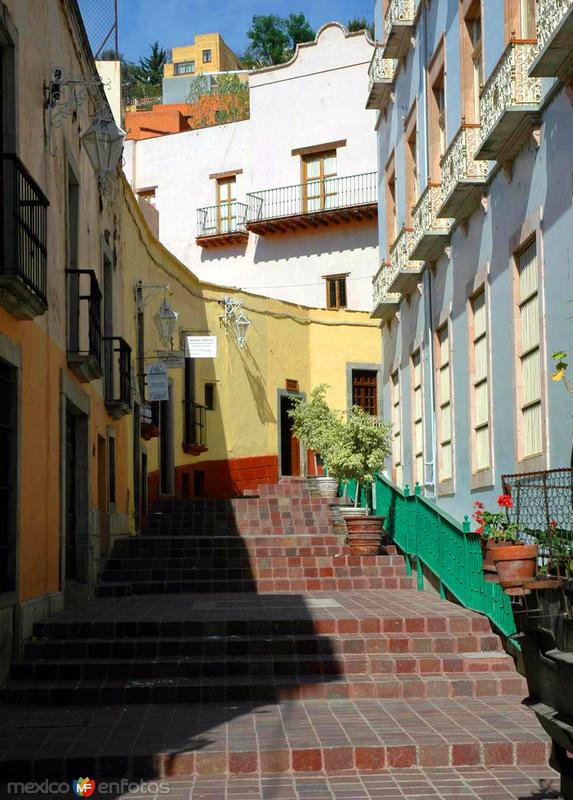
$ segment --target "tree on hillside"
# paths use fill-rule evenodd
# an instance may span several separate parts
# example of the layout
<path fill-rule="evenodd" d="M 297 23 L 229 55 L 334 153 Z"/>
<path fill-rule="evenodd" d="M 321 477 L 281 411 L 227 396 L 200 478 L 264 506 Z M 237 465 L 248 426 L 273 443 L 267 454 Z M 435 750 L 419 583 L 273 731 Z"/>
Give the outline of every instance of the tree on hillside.
<path fill-rule="evenodd" d="M 364 17 L 357 17 L 349 20 L 346 26 L 350 32 L 355 32 L 365 30 L 369 33 L 370 37 L 374 40 L 375 36 L 374 23 L 369 21 Z"/>
<path fill-rule="evenodd" d="M 159 42 L 156 42 L 150 45 L 151 49 L 151 54 L 147 57 L 141 57 L 138 64 L 135 68 L 137 79 L 143 84 L 156 89 L 162 86 L 163 74 L 163 69 L 167 56 L 166 50 L 160 47 Z"/>
<path fill-rule="evenodd" d="M 216 77 L 204 75 L 197 75 L 192 82 L 187 98 L 189 106 L 189 121 L 193 128 L 198 128 L 242 120 L 249 118 L 249 90 L 248 83 L 241 81 L 237 74 L 222 74 Z"/>
<path fill-rule="evenodd" d="M 251 27 L 246 33 L 250 42 L 241 58 L 242 63 L 249 68 L 258 68 L 286 62 L 292 57 L 297 44 L 314 40 L 315 32 L 303 13 L 292 13 L 287 17 L 281 17 L 277 15 L 253 15 Z"/>

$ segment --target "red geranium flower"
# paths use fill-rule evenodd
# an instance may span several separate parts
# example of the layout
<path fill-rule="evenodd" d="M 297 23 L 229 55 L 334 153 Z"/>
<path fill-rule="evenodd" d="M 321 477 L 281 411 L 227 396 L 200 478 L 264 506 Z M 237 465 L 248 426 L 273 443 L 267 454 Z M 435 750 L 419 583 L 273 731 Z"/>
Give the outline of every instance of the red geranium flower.
<path fill-rule="evenodd" d="M 480 500 L 476 500 L 473 505 L 477 509 L 482 509 L 484 508 L 484 504 Z"/>
<path fill-rule="evenodd" d="M 481 526 L 477 528 L 475 532 L 479 535 L 482 535 L 484 532 L 484 525 L 481 525 Z"/>
<path fill-rule="evenodd" d="M 501 507 L 512 508 L 513 504 L 510 495 L 507 494 L 503 494 L 498 497 L 498 505 Z"/>
<path fill-rule="evenodd" d="M 552 519 L 549 524 L 550 524 L 551 529 L 554 530 L 557 528 L 557 521 L 554 519 Z"/>

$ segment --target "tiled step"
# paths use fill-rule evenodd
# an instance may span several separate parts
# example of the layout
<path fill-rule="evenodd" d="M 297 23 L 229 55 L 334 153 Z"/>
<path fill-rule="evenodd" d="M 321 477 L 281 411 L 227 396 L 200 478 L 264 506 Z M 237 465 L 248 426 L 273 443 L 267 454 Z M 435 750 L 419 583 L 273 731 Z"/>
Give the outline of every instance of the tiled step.
<path fill-rule="evenodd" d="M 253 596 L 210 595 L 203 597 L 195 595 L 97 600 L 83 607 L 70 608 L 58 615 L 34 624 L 35 637 L 76 638 L 93 638 L 209 636 L 266 636 L 317 635 L 333 637 L 358 634 L 399 636 L 406 645 L 411 635 L 423 635 L 446 640 L 452 635 L 465 640 L 461 650 L 470 651 L 469 640 L 476 636 L 496 641 L 487 618 L 446 602 L 430 594 L 407 590 L 399 592 L 381 590 L 373 592 L 334 593 L 328 598 L 315 598 L 309 595 Z M 482 649 L 488 650 L 496 648 L 482 643 Z"/>
<path fill-rule="evenodd" d="M 222 555 L 217 557 L 204 556 L 194 557 L 190 556 L 182 557 L 159 556 L 139 557 L 120 557 L 108 559 L 105 567 L 110 570 L 139 569 L 195 570 L 216 569 L 267 568 L 293 570 L 304 568 L 366 569 L 371 568 L 396 570 L 396 574 L 405 574 L 405 564 L 403 558 L 398 556 L 363 556 L 340 554 L 333 556 L 298 556 L 294 557 L 278 556 L 269 557 L 244 554 L 241 559 L 230 563 L 228 559 Z"/>
<path fill-rule="evenodd" d="M 96 588 L 96 597 L 110 597 L 127 595 L 205 593 L 252 593 L 265 594 L 311 592 L 337 592 L 348 591 L 412 589 L 415 583 L 411 577 L 361 577 L 341 578 L 281 578 L 230 580 L 216 580 L 156 581 L 150 580 L 110 581 L 100 583 Z"/>
<path fill-rule="evenodd" d="M 150 555 L 157 555 L 175 557 L 213 557 L 226 558 L 228 562 L 252 555 L 259 557 L 272 557 L 333 556 L 350 552 L 342 539 L 333 535 L 324 537 L 314 536 L 290 536 L 281 538 L 265 536 L 252 537 L 247 540 L 241 540 L 236 537 L 200 537 L 196 539 L 189 537 L 154 537 L 146 536 L 141 538 L 117 541 L 114 546 L 112 557 L 146 557 Z"/>
<path fill-rule="evenodd" d="M 12 665 L 11 678 L 16 681 L 100 680 L 179 679 L 221 677 L 270 677 L 276 680 L 286 677 L 298 677 L 304 680 L 309 676 L 321 676 L 394 675 L 400 679 L 412 676 L 461 675 L 475 673 L 489 677 L 500 676 L 515 679 L 513 662 L 508 656 L 487 653 L 481 654 L 450 656 L 380 655 L 348 655 L 341 657 L 334 654 L 323 654 L 319 656 L 259 655 L 217 657 L 212 655 L 206 658 L 193 656 L 175 657 L 158 657 L 150 659 L 127 659 L 73 658 L 69 656 L 59 661 L 21 661 Z M 518 679 L 522 690 L 524 684 Z"/>
<path fill-rule="evenodd" d="M 280 704 L 208 704 L 201 706 L 182 704 L 111 706 L 47 709 L 6 708 L 1 722 L 10 736 L 0 753 L 0 780 L 68 779 L 84 770 L 103 778 L 130 776 L 136 778 L 205 775 L 272 775 L 308 773 L 333 774 L 355 769 L 362 773 L 419 768 L 538 765 L 545 770 L 549 751 L 548 741 L 530 710 L 518 704 L 515 698 L 440 698 L 436 700 L 394 700 L 369 698 L 352 700 L 286 701 Z M 447 789 L 442 797 L 454 795 Z"/>
<path fill-rule="evenodd" d="M 260 536 L 271 536 L 276 539 L 288 536 L 310 536 L 325 537 L 339 535 L 335 534 L 333 525 L 328 521 L 315 521 L 311 524 L 301 524 L 294 523 L 282 525 L 273 524 L 246 526 L 239 528 L 222 523 L 199 527 L 188 524 L 164 524 L 149 528 L 144 532 L 143 536 L 151 535 L 156 536 L 177 536 L 197 539 L 203 537 L 225 536 L 229 538 L 233 537 L 239 542 Z"/>
<path fill-rule="evenodd" d="M 450 673 L 422 675 L 414 674 L 399 675 L 387 674 L 339 674 L 217 675 L 156 676 L 108 677 L 102 665 L 102 673 L 99 677 L 47 678 L 43 680 L 29 679 L 13 679 L 0 693 L 1 702 L 32 706 L 51 705 L 96 705 L 100 704 L 193 702 L 208 703 L 241 702 L 277 702 L 290 699 L 353 699 L 366 697 L 391 699 L 516 696 L 523 697 L 528 692 L 522 677 L 502 672 Z"/>
<path fill-rule="evenodd" d="M 108 564 L 101 577 L 102 582 L 114 581 L 123 582 L 137 581 L 168 582 L 203 581 L 248 581 L 254 579 L 276 579 L 287 578 L 291 580 L 317 578 L 357 578 L 361 577 L 390 578 L 404 577 L 406 573 L 404 565 L 397 567 L 380 565 L 366 566 L 337 566 L 335 562 L 333 566 L 320 566 L 278 567 L 272 563 L 268 566 L 260 567 L 260 560 L 264 563 L 269 559 L 261 559 L 252 566 L 238 567 L 230 567 L 225 565 L 217 567 L 212 566 L 177 568 L 129 566 L 119 567 Z"/>
<path fill-rule="evenodd" d="M 341 636 L 334 638 L 313 635 L 285 636 L 231 636 L 209 635 L 198 637 L 175 638 L 158 636 L 150 638 L 136 636 L 137 630 L 130 631 L 122 627 L 123 638 L 111 638 L 39 639 L 27 642 L 25 649 L 26 659 L 54 660 L 59 661 L 70 657 L 73 652 L 75 658 L 111 659 L 136 659 L 195 656 L 200 657 L 235 656 L 243 657 L 272 655 L 281 656 L 296 655 L 300 657 L 333 654 L 337 657 L 390 654 L 397 655 L 416 654 L 422 657 L 437 653 L 441 658 L 459 655 L 468 658 L 472 654 L 501 652 L 499 639 L 492 635 L 430 636 L 426 634 L 373 634 Z"/>

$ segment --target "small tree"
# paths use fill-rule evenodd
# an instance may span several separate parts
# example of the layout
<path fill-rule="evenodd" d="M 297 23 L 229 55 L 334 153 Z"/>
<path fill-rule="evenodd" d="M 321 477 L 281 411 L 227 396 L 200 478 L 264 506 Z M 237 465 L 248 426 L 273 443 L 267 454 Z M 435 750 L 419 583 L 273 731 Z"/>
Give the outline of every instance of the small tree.
<path fill-rule="evenodd" d="M 349 20 L 346 26 L 350 32 L 356 32 L 364 30 L 368 32 L 373 41 L 375 38 L 374 22 L 370 22 L 364 17 L 357 17 Z"/>
<path fill-rule="evenodd" d="M 391 453 L 391 425 L 369 415 L 359 407 L 354 406 L 347 422 L 339 424 L 334 437 L 327 445 L 327 457 L 329 470 L 341 480 L 355 480 L 357 484 L 355 500 L 355 505 L 358 504 L 360 485 L 372 482 L 377 471 L 383 468 L 385 460 Z"/>
<path fill-rule="evenodd" d="M 320 454 L 325 460 L 330 470 L 327 455 L 328 448 L 338 429 L 343 424 L 327 404 L 325 397 L 328 386 L 324 384 L 320 384 L 312 390 L 309 400 L 296 399 L 292 408 L 287 411 L 293 422 L 293 433 L 306 448 Z"/>
<path fill-rule="evenodd" d="M 265 15 L 253 15 L 251 27 L 247 32 L 247 36 L 250 42 L 240 60 L 246 68 L 258 68 L 286 62 L 292 57 L 297 44 L 314 40 L 315 32 L 303 13 L 291 13 L 286 18 L 275 14 Z"/>
<path fill-rule="evenodd" d="M 149 57 L 141 57 L 138 64 L 135 68 L 135 75 L 138 81 L 146 86 L 151 87 L 157 91 L 162 85 L 163 75 L 163 68 L 167 58 L 167 54 L 166 50 L 160 47 L 159 42 L 156 42 L 150 45 L 151 51 Z"/>

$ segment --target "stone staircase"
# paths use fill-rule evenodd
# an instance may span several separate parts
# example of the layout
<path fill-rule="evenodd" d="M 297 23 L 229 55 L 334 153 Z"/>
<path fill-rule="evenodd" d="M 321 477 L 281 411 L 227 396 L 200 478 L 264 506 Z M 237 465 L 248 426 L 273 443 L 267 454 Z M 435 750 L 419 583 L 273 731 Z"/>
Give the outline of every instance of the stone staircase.
<path fill-rule="evenodd" d="M 538 766 L 547 775 L 548 743 L 531 712 L 521 704 L 526 685 L 485 618 L 430 594 L 417 592 L 398 555 L 354 557 L 333 530 L 328 501 L 310 496 L 305 481 L 293 479 L 261 488 L 260 495 L 229 501 L 163 501 L 154 508 L 143 536 L 116 542 L 94 601 L 38 622 L 0 697 L 0 780 L 70 778 L 77 772 L 103 777 L 256 776 L 382 772 L 387 769 Z"/>

